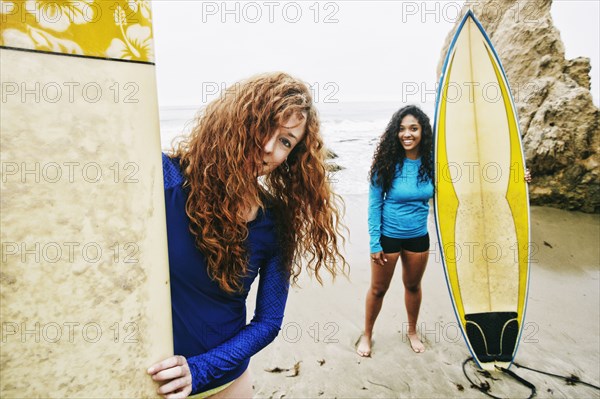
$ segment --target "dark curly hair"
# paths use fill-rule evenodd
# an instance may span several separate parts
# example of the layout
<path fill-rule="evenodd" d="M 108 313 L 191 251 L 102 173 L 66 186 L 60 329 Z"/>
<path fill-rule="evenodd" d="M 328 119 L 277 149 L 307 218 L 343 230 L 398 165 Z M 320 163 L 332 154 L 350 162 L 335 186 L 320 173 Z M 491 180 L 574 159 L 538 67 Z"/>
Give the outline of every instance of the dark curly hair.
<path fill-rule="evenodd" d="M 418 181 L 422 182 L 433 181 L 433 134 L 429 117 L 418 107 L 414 105 L 408 105 L 395 112 L 381 137 L 374 154 L 372 164 L 369 173 L 369 183 L 383 187 L 383 192 L 387 192 L 390 188 L 394 177 L 396 165 L 399 164 L 401 170 L 406 157 L 406 153 L 400 142 L 398 135 L 401 122 L 405 116 L 410 115 L 414 116 L 418 121 L 421 126 L 422 132 L 422 136 L 419 145 L 419 150 L 421 158 L 421 164 L 418 174 Z"/>

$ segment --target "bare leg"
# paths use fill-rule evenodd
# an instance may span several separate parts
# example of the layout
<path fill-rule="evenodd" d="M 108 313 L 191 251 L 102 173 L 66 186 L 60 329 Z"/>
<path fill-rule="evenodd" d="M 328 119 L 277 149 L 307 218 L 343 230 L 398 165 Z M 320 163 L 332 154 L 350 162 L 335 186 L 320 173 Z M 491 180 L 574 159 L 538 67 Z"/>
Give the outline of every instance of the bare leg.
<path fill-rule="evenodd" d="M 249 369 L 248 369 L 230 385 L 222 391 L 214 395 L 210 396 L 210 399 L 223 399 L 227 398 L 236 399 L 249 399 L 253 398 L 253 391 L 251 374 Z"/>
<path fill-rule="evenodd" d="M 371 356 L 371 345 L 373 328 L 378 315 L 381 309 L 384 297 L 389 287 L 400 253 L 393 253 L 389 254 L 385 254 L 387 261 L 383 266 L 371 261 L 371 284 L 366 296 L 365 327 L 364 333 L 360 338 L 357 347 L 357 352 L 360 356 L 367 357 Z"/>
<path fill-rule="evenodd" d="M 412 348 L 417 354 L 425 351 L 425 347 L 416 334 L 416 327 L 422 298 L 421 281 L 427 264 L 429 251 L 418 253 L 402 250 L 402 256 L 403 274 L 402 274 L 405 291 L 405 305 L 407 310 L 408 324 L 408 330 L 407 334 Z"/>

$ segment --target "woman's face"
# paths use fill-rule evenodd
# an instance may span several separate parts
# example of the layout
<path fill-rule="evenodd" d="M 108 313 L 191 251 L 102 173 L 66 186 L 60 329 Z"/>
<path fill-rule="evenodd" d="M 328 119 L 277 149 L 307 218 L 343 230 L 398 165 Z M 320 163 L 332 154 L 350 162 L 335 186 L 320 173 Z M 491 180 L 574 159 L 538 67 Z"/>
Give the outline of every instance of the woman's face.
<path fill-rule="evenodd" d="M 403 148 L 405 149 L 407 156 L 418 156 L 419 152 L 419 145 L 421 140 L 422 134 L 422 130 L 421 126 L 416 118 L 412 115 L 406 115 L 401 121 L 399 130 L 398 137 Z"/>
<path fill-rule="evenodd" d="M 305 133 L 307 116 L 304 112 L 301 119 L 296 113 L 292 115 L 277 128 L 273 134 L 263 146 L 263 163 L 260 175 L 265 175 L 271 172 L 285 161 L 293 149 L 302 139 Z"/>

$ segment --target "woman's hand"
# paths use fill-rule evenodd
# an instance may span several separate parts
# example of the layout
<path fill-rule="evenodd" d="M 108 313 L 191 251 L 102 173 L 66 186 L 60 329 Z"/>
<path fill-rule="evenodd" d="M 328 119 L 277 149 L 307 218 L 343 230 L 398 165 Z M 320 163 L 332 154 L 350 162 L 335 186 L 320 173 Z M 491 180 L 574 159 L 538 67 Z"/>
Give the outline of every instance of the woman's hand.
<path fill-rule="evenodd" d="M 378 251 L 380 252 L 372 253 L 370 255 L 371 261 L 378 265 L 383 266 L 386 261 L 387 263 L 387 260 L 383 251 Z"/>
<path fill-rule="evenodd" d="M 188 397 L 192 390 L 192 376 L 186 358 L 182 356 L 173 356 L 155 364 L 148 368 L 147 373 L 151 376 L 153 380 L 162 383 L 158 390 L 159 394 L 168 399 L 175 399 Z"/>
<path fill-rule="evenodd" d="M 527 183 L 531 183 L 532 180 L 531 173 L 529 168 L 526 168 L 525 171 L 524 178 Z"/>

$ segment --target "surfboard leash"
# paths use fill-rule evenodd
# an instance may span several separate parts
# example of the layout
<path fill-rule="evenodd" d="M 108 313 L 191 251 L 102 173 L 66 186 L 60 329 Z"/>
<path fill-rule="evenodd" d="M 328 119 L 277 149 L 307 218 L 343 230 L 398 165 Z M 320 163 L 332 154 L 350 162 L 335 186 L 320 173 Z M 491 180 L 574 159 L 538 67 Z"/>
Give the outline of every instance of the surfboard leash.
<path fill-rule="evenodd" d="M 513 361 L 514 366 L 553 377 L 562 379 L 569 385 L 574 385 L 581 384 L 600 390 L 600 387 L 590 383 L 580 380 L 576 375 L 564 376 L 551 373 L 521 365 Z M 469 357 L 462 364 L 463 373 L 473 388 L 477 389 L 486 395 L 495 399 L 504 399 L 493 395 L 489 392 L 490 386 L 488 382 L 484 382 L 479 384 L 474 383 L 468 375 L 466 369 L 467 362 L 474 361 L 473 357 Z M 508 369 L 496 366 L 496 368 L 514 379 L 531 390 L 531 395 L 526 399 L 530 399 L 535 396 L 537 391 L 535 385 L 521 377 L 514 372 Z"/>
<path fill-rule="evenodd" d="M 490 393 L 490 384 L 486 381 L 480 384 L 477 384 L 471 380 L 466 371 L 466 366 L 468 362 L 474 361 L 473 357 L 469 357 L 463 362 L 462 367 L 463 372 L 465 376 L 471 385 L 471 387 L 478 389 L 479 391 L 492 398 L 497 399 L 505 399 L 494 395 Z M 519 376 L 515 373 L 507 369 L 499 368 L 502 372 L 507 374 L 513 378 L 517 381 L 531 390 L 531 394 L 527 399 L 533 398 L 536 394 L 536 388 L 533 384 Z"/>
<path fill-rule="evenodd" d="M 600 386 L 593 385 L 593 384 L 582 381 L 578 377 L 574 375 L 568 376 L 563 376 L 543 371 L 521 365 L 515 362 L 512 363 L 517 367 L 525 369 L 546 375 L 566 380 L 567 385 L 574 385 L 581 384 L 600 390 Z"/>

